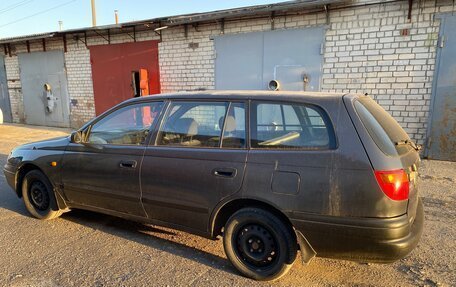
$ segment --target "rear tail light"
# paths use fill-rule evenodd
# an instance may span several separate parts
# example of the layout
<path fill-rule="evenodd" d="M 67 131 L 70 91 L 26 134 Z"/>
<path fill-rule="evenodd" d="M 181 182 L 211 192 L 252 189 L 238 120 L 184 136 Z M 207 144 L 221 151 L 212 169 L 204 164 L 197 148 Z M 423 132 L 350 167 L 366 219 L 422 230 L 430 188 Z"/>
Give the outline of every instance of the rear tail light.
<path fill-rule="evenodd" d="M 408 177 L 407 173 L 402 169 L 398 170 L 384 171 L 375 171 L 375 175 L 378 183 L 384 193 L 390 198 L 394 200 L 407 200 L 409 196 L 410 183 Z"/>

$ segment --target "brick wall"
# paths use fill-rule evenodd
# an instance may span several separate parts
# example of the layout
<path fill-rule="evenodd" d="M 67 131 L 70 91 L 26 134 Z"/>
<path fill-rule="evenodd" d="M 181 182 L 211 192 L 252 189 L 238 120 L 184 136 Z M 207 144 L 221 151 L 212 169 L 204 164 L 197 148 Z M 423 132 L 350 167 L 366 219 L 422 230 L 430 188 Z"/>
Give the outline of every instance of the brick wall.
<path fill-rule="evenodd" d="M 7 83 L 10 99 L 11 109 L 13 120 L 13 122 L 17 123 L 24 122 L 24 116 L 22 95 L 20 79 L 20 75 L 18 59 L 17 57 L 5 57 L 5 66 L 7 79 Z"/>
<path fill-rule="evenodd" d="M 439 29 L 439 20 L 434 18 L 435 13 L 453 11 L 453 5 L 451 1 L 422 1 L 414 4 L 412 14 L 412 22 L 407 21 L 408 5 L 407 1 L 347 9 L 331 12 L 330 27 L 326 34 L 326 47 L 324 57 L 325 61 L 323 69 L 323 90 L 330 91 L 369 93 L 387 110 L 391 113 L 415 141 L 422 144 L 425 138 L 430 105 L 431 93 Z M 409 35 L 401 36 L 401 29 L 409 29 Z"/>
<path fill-rule="evenodd" d="M 322 81 L 322 91 L 369 93 L 386 109 L 393 115 L 412 137 L 421 144 L 425 139 L 429 110 L 439 28 L 439 20 L 433 16 L 437 13 L 454 11 L 453 1 L 419 1 L 414 3 L 411 22 L 407 21 L 408 1 L 400 1 L 393 3 L 376 3 L 381 1 L 358 0 L 351 2 L 350 7 L 334 7 L 330 10 L 328 22 L 326 13 L 290 15 L 275 18 L 273 24 L 275 29 L 305 28 L 320 25 L 327 25 Z M 162 92 L 170 92 L 186 90 L 213 89 L 215 85 L 214 68 L 215 54 L 213 36 L 221 35 L 221 24 L 215 22 L 211 24 L 201 24 L 194 27 L 188 25 L 187 36 L 183 27 L 171 27 L 162 31 L 162 41 L 159 45 L 159 60 Z M 78 101 L 76 105 L 71 107 L 71 125 L 77 127 L 94 116 L 94 104 L 89 51 L 81 40 L 68 38 L 68 51 L 65 56 L 70 99 Z M 19 77 L 19 70 L 16 56 L 10 57 L 6 56 L 5 60 L 14 121 L 19 122 L 23 120 L 23 108 Z M 225 21 L 224 34 L 272 30 L 271 20 L 267 18 Z M 152 31 L 136 33 L 137 41 L 158 39 L 157 35 Z M 111 35 L 111 43 L 133 42 L 131 35 Z M 108 44 L 106 40 L 100 37 L 88 38 L 88 45 Z M 47 49 L 63 49 L 63 42 L 59 41 L 49 41 Z M 25 52 L 25 44 L 18 44 L 14 53 Z M 40 42 L 31 44 L 32 51 L 38 51 L 42 48 Z M 409 35 L 401 36 L 401 29 L 408 29 Z"/>
<path fill-rule="evenodd" d="M 94 116 L 93 93 L 89 53 L 84 45 L 75 45 L 68 45 L 68 52 L 64 54 L 65 58 L 65 65 L 67 77 L 69 98 L 77 100 L 78 105 L 70 105 L 70 102 L 66 103 L 70 106 L 70 119 L 72 128 L 80 126 Z M 28 52 L 25 44 L 11 44 L 12 50 L 12 56 L 5 55 L 5 65 L 8 82 L 8 86 L 11 104 L 11 108 L 13 117 L 13 122 L 18 123 L 25 123 L 25 118 L 22 91 L 20 79 L 20 68 L 17 54 Z M 62 40 L 46 40 L 46 51 L 59 50 L 63 51 L 64 48 Z M 30 47 L 30 52 L 43 52 L 41 40 L 38 42 L 31 42 Z"/>
<path fill-rule="evenodd" d="M 78 128 L 95 116 L 95 111 L 93 87 L 91 66 L 90 61 L 90 52 L 83 41 L 83 34 L 80 34 L 78 39 L 71 37 L 67 37 L 67 51 L 64 55 L 65 59 L 65 68 L 67 77 L 69 100 L 68 104 L 70 108 L 70 125 L 74 128 Z M 12 50 L 12 56 L 5 55 L 5 65 L 8 82 L 8 86 L 14 123 L 25 123 L 24 109 L 20 78 L 18 54 L 27 52 L 27 46 L 23 43 L 19 44 L 11 44 Z M 64 51 L 63 39 L 46 39 L 46 51 L 58 50 Z M 132 38 L 125 34 L 111 36 L 111 43 L 116 43 L 133 42 Z M 137 34 L 138 41 L 157 39 L 157 35 L 152 32 L 145 33 L 141 32 Z M 107 40 L 100 37 L 88 38 L 88 46 L 107 44 Z M 35 42 L 31 41 L 30 48 L 30 52 L 42 52 L 43 48 L 41 40 Z"/>
<path fill-rule="evenodd" d="M 65 59 L 68 84 L 68 92 L 70 96 L 70 119 L 72 127 L 79 127 L 95 116 L 95 110 L 93 90 L 92 75 L 90 60 L 90 53 L 83 43 L 71 45 L 65 55 Z"/>
<path fill-rule="evenodd" d="M 160 67 L 161 89 L 163 93 L 187 90 L 210 89 L 214 89 L 214 46 L 209 37 L 217 33 L 217 26 L 211 25 L 201 25 L 196 29 L 190 26 L 188 29 L 188 36 L 185 37 L 184 27 L 175 27 L 161 31 L 163 36 L 162 41 L 159 45 L 159 61 Z"/>
<path fill-rule="evenodd" d="M 413 6 L 411 23 L 407 20 L 408 8 L 408 1 L 399 1 L 395 3 L 377 3 L 384 1 L 353 0 L 350 7 L 337 7 L 329 13 L 328 24 L 325 12 L 303 15 L 292 15 L 274 18 L 274 29 L 303 28 L 327 24 L 322 81 L 322 91 L 339 92 L 368 93 L 393 115 L 414 140 L 423 145 L 426 134 L 439 29 L 439 20 L 433 15 L 456 10 L 452 1 L 421 1 Z M 186 39 L 183 27 L 175 27 L 163 31 L 163 41 L 160 45 L 160 61 L 162 92 L 214 88 L 214 43 L 208 37 L 221 35 L 220 25 L 215 24 L 209 25 L 199 25 L 196 29 L 190 26 Z M 271 19 L 261 19 L 226 22 L 224 33 L 241 33 L 271 30 Z M 408 29 L 408 36 L 401 36 L 402 29 Z M 195 49 L 193 43 L 198 45 Z"/>

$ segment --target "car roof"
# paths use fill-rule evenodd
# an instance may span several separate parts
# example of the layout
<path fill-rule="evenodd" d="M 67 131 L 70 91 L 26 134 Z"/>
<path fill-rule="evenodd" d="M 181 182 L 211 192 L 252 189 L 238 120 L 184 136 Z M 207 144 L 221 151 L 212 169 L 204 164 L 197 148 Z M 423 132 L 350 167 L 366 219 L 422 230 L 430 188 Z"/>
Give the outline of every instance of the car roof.
<path fill-rule="evenodd" d="M 333 103 L 341 101 L 344 96 L 349 96 L 350 100 L 352 100 L 364 95 L 358 94 L 352 94 L 328 92 L 306 92 L 284 91 L 247 90 L 203 90 L 199 91 L 191 91 L 168 93 L 158 94 L 132 98 L 120 103 L 96 117 L 100 118 L 116 109 L 120 108 L 126 105 L 137 103 L 145 103 L 156 100 L 187 100 L 191 99 L 198 100 L 213 100 L 240 101 L 245 100 L 282 101 L 305 102 L 316 104 Z M 81 129 L 83 129 L 90 125 L 92 121 L 88 121 Z"/>
<path fill-rule="evenodd" d="M 180 92 L 159 94 L 130 99 L 126 102 L 148 101 L 152 99 L 196 99 L 216 99 L 239 100 L 253 99 L 264 100 L 303 100 L 307 99 L 315 101 L 319 99 L 324 100 L 341 100 L 346 93 L 318 92 L 303 92 L 283 91 L 245 90 L 241 91 L 223 90 L 204 90 L 202 91 Z"/>

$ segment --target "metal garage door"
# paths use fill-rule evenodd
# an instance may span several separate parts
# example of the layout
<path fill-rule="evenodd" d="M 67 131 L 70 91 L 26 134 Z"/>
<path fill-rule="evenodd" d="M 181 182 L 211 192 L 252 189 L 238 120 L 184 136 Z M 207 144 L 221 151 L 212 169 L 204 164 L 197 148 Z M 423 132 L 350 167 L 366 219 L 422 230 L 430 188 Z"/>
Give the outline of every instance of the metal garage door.
<path fill-rule="evenodd" d="M 12 122 L 11 109 L 8 90 L 7 85 L 7 80 L 5 67 L 4 63 L 4 59 L 1 55 L 0 58 L 0 110 L 2 111 L 3 117 L 3 121 L 6 122 Z"/>
<path fill-rule="evenodd" d="M 50 51 L 48 52 L 39 52 L 19 54 L 20 74 L 23 96 L 25 119 L 27 124 L 63 127 L 69 127 L 69 100 L 67 88 L 67 82 L 64 64 L 64 56 L 62 51 Z M 50 90 L 46 91 L 44 87 L 45 84 L 49 84 Z"/>
<path fill-rule="evenodd" d="M 313 28 L 271 31 L 219 36 L 215 38 L 216 59 L 215 64 L 215 83 L 216 89 L 264 90 L 268 88 L 268 84 L 272 79 L 280 82 L 280 90 L 299 91 L 305 90 L 312 91 L 320 90 L 321 71 L 323 62 L 322 49 L 324 41 L 325 30 L 322 26 Z"/>
<path fill-rule="evenodd" d="M 426 155 L 430 158 L 436 159 L 456 161 L 456 17 L 449 14 L 442 17 L 440 36 L 441 42 L 437 53 L 436 76 L 434 80 L 433 88 L 432 111 Z"/>

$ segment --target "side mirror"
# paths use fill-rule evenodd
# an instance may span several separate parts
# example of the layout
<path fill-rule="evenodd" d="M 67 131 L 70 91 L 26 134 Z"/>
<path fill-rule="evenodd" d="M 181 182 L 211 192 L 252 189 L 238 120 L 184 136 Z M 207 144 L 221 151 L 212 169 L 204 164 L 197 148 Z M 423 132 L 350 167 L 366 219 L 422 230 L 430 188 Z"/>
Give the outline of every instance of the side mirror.
<path fill-rule="evenodd" d="M 70 139 L 72 143 L 76 143 L 81 144 L 84 142 L 83 137 L 83 132 L 81 131 L 75 131 L 71 134 L 71 138 Z"/>

